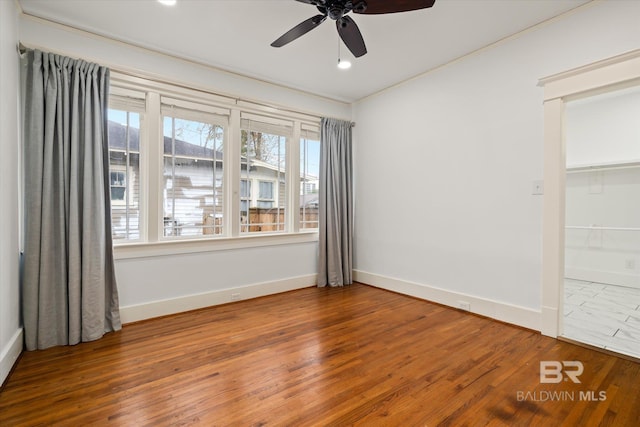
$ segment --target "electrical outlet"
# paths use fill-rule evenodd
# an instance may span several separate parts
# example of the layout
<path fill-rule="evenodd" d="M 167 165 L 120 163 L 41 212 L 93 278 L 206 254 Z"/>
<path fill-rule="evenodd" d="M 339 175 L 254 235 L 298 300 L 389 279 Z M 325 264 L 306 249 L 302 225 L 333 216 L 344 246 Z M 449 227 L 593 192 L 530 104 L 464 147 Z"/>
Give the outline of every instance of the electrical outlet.
<path fill-rule="evenodd" d="M 232 293 L 231 296 L 231 301 L 237 301 L 241 299 L 239 293 Z"/>
<path fill-rule="evenodd" d="M 470 311 L 470 303 L 465 301 L 458 301 L 458 308 L 464 311 Z"/>
<path fill-rule="evenodd" d="M 636 267 L 636 263 L 634 259 L 627 259 L 625 262 L 625 268 L 628 269 L 634 270 Z"/>
<path fill-rule="evenodd" d="M 533 181 L 532 190 L 532 195 L 543 195 L 544 193 L 544 185 L 542 180 L 535 180 L 537 181 Z"/>

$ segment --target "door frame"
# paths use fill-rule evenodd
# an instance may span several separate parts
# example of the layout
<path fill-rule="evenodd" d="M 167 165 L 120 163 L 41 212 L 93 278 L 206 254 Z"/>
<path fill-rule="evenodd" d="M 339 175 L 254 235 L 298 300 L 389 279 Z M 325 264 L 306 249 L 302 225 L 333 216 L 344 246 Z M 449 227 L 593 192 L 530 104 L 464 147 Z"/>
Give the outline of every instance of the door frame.
<path fill-rule="evenodd" d="M 624 88 L 640 85 L 640 48 L 617 56 L 564 72 L 540 79 L 538 85 L 544 88 L 544 178 L 542 253 L 542 296 L 540 330 L 543 335 L 554 337 L 562 335 L 562 329 L 565 233 L 565 190 L 566 156 L 564 117 L 565 105 L 569 101 Z"/>

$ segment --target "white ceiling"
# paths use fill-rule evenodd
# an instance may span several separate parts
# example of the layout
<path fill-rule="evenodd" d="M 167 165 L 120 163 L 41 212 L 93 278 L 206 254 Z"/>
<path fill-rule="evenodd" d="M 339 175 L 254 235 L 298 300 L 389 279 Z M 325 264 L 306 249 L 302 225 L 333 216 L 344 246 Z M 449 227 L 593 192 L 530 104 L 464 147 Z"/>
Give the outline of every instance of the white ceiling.
<path fill-rule="evenodd" d="M 352 15 L 364 37 L 368 50 L 366 56 L 356 59 L 342 46 L 342 56 L 351 60 L 354 66 L 347 71 L 337 69 L 338 37 L 333 21 L 327 20 L 321 26 L 282 48 L 271 48 L 270 43 L 292 27 L 318 13 L 313 6 L 292 0 L 178 0 L 177 6 L 167 7 L 154 0 L 18 0 L 24 13 L 46 19 L 147 48 L 207 64 L 219 68 L 341 101 L 352 102 L 465 55 L 581 5 L 591 0 L 437 0 L 433 8 L 404 13 L 383 15 Z"/>

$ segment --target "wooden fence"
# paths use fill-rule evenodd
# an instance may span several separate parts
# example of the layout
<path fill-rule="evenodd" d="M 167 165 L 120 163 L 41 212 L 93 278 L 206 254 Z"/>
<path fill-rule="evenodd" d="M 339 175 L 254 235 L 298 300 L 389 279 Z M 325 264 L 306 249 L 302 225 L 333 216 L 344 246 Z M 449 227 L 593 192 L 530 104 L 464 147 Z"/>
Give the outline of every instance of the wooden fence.
<path fill-rule="evenodd" d="M 248 215 L 241 216 L 241 232 L 260 232 L 283 231 L 285 224 L 285 210 L 254 208 L 250 208 Z M 318 227 L 318 208 L 300 208 L 300 229 L 312 229 Z M 203 234 L 222 234 L 222 218 L 219 217 L 215 218 L 211 215 L 205 215 L 203 221 Z"/>

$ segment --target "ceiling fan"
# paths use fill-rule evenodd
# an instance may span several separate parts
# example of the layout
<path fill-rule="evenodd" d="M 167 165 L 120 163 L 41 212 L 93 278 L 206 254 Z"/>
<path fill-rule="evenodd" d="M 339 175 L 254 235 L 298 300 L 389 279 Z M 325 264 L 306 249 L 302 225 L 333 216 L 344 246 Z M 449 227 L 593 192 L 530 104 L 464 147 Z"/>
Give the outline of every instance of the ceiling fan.
<path fill-rule="evenodd" d="M 436 0 L 297 0 L 297 1 L 315 6 L 321 13 L 302 22 L 270 44 L 274 47 L 282 47 L 317 27 L 328 18 L 336 21 L 337 31 L 345 44 L 355 57 L 360 57 L 366 54 L 367 50 L 361 32 L 353 19 L 346 15 L 350 12 L 361 14 L 383 14 L 410 11 L 432 7 Z"/>

